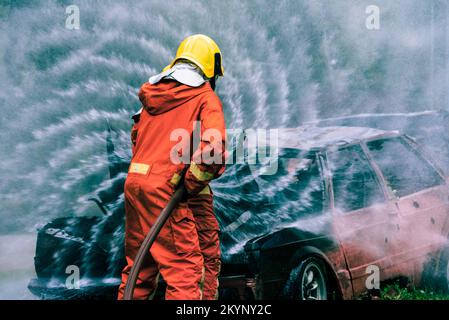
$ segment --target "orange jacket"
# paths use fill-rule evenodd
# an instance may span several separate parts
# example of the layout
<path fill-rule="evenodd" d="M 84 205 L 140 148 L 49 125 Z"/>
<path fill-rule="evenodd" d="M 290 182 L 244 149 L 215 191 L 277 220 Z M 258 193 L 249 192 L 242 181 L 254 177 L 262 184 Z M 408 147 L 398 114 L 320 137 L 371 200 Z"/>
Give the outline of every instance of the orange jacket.
<path fill-rule="evenodd" d="M 225 166 L 225 145 L 226 137 L 224 116 L 221 103 L 218 97 L 211 88 L 210 84 L 206 83 L 199 87 L 190 87 L 171 80 L 164 80 L 156 84 L 145 83 L 140 89 L 139 97 L 144 109 L 136 121 L 132 131 L 133 149 L 132 164 L 156 165 L 159 171 L 166 172 L 172 184 L 177 185 L 184 169 L 188 169 L 185 175 L 184 183 L 189 194 L 196 194 L 205 188 L 209 181 L 217 177 L 223 173 Z M 196 124 L 200 126 L 199 130 L 201 134 L 199 145 L 195 146 L 193 137 Z M 177 152 L 177 156 L 184 156 L 182 163 L 174 163 L 170 155 Z M 182 129 L 184 139 L 186 135 L 190 138 L 181 140 L 178 129 Z M 209 159 L 212 154 L 214 159 L 221 159 L 211 164 Z M 131 164 L 130 173 L 134 169 Z M 181 159 L 174 154 L 176 159 Z M 216 134 L 206 134 L 211 132 Z"/>

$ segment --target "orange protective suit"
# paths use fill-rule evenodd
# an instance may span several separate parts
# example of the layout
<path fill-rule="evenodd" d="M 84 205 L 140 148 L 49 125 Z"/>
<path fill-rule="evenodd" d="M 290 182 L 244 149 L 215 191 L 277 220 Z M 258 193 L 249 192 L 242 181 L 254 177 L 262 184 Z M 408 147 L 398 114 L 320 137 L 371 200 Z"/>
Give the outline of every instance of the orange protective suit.
<path fill-rule="evenodd" d="M 134 142 L 132 159 L 125 185 L 125 203 L 126 217 L 125 252 L 127 264 L 122 273 L 122 282 L 120 286 L 118 298 L 122 300 L 125 285 L 136 254 L 146 235 L 174 192 L 184 171 L 185 173 L 184 183 L 189 195 L 186 201 L 181 203 L 164 226 L 152 247 L 139 275 L 134 294 L 134 299 L 149 299 L 156 289 L 158 273 L 162 275 L 167 284 L 166 299 L 201 299 L 204 262 L 195 220 L 191 209 L 188 204 L 192 197 L 199 196 L 211 180 L 217 177 L 224 171 L 225 153 L 225 125 L 221 102 L 207 82 L 199 87 L 190 87 L 171 80 L 163 80 L 156 84 L 145 83 L 138 94 L 144 109 L 133 129 L 132 138 Z M 195 130 L 199 130 L 202 136 L 197 147 L 192 137 Z M 173 159 L 185 155 L 191 163 L 176 163 Z M 212 154 L 218 160 L 214 163 L 202 161 Z M 210 129 L 219 135 L 204 134 Z M 187 135 L 188 141 L 179 138 Z"/>

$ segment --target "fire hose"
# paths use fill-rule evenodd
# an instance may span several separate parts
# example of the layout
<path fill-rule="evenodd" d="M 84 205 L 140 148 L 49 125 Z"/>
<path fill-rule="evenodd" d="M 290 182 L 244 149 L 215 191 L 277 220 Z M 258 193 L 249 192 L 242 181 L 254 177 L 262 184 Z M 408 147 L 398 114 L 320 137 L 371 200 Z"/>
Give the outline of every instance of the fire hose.
<path fill-rule="evenodd" d="M 141 269 L 142 264 L 144 259 L 149 252 L 152 245 L 159 234 L 163 226 L 174 210 L 178 205 L 184 197 L 187 191 L 182 183 L 181 183 L 174 193 L 164 209 L 161 212 L 149 232 L 146 236 L 135 258 L 133 265 L 131 269 L 125 286 L 124 293 L 124 300 L 132 300 L 135 287 L 138 275 Z"/>

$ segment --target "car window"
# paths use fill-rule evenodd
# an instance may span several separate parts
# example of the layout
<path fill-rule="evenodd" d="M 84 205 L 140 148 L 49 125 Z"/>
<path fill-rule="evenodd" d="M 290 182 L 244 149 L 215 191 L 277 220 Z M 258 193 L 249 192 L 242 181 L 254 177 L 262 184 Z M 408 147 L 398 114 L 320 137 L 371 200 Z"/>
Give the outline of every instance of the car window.
<path fill-rule="evenodd" d="M 343 212 L 349 212 L 371 206 L 378 202 L 386 200 L 378 179 L 360 145 L 356 145 L 337 150 L 328 153 L 328 160 L 329 168 L 332 173 L 332 178 L 335 207 Z"/>
<path fill-rule="evenodd" d="M 282 149 L 276 159 L 270 159 L 266 162 L 262 161 L 228 164 L 224 175 L 213 182 L 212 188 L 215 195 L 215 212 L 221 228 L 221 242 L 227 255 L 241 249 L 244 243 L 250 239 L 282 228 L 303 218 L 313 217 L 323 212 L 328 199 L 326 198 L 319 168 L 315 155 L 303 154 L 300 150 Z M 272 165 L 275 160 L 277 165 Z M 267 170 L 267 166 L 272 168 Z"/>
<path fill-rule="evenodd" d="M 252 176 L 258 187 L 263 193 L 268 204 L 273 207 L 281 208 L 283 213 L 276 216 L 283 222 L 290 220 L 294 220 L 305 215 L 310 214 L 321 213 L 324 208 L 326 200 L 324 182 L 321 176 L 318 163 L 314 153 L 306 154 L 298 150 L 292 149 L 283 149 L 280 153 L 280 157 L 278 158 L 277 169 L 273 174 L 263 174 L 270 170 L 264 170 L 263 164 L 250 165 Z"/>
<path fill-rule="evenodd" d="M 378 140 L 367 143 L 368 148 L 374 160 L 380 168 L 385 178 L 388 185 L 391 189 L 398 197 L 402 197 L 444 183 L 444 181 L 433 167 L 402 138 L 394 138 Z"/>

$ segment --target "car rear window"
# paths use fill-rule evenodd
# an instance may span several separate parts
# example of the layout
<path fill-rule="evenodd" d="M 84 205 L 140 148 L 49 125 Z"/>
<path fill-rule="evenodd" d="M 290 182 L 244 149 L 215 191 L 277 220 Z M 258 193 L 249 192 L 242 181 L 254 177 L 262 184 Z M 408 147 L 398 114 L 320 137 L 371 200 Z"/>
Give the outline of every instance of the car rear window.
<path fill-rule="evenodd" d="M 214 182 L 212 189 L 214 189 L 216 214 L 222 228 L 223 239 L 229 242 L 231 237 L 234 241 L 239 241 L 269 232 L 304 218 L 322 214 L 327 207 L 328 201 L 318 162 L 314 153 L 304 153 L 298 150 L 290 149 L 282 149 L 276 159 L 269 159 L 270 165 L 261 162 L 232 164 L 227 166 L 225 173 L 221 178 Z M 276 170 L 267 169 L 267 166 L 271 166 L 273 161 L 277 161 Z"/>
<path fill-rule="evenodd" d="M 332 178 L 335 207 L 343 212 L 349 212 L 371 206 L 378 202 L 386 200 L 378 179 L 360 145 L 354 146 L 346 147 L 333 152 L 329 152 L 327 156 L 330 169 L 332 173 Z"/>
<path fill-rule="evenodd" d="M 325 188 L 315 153 L 307 153 L 299 150 L 286 148 L 280 150 L 279 157 L 269 159 L 265 162 L 259 160 L 254 163 L 234 164 L 227 167 L 225 175 L 216 182 L 213 187 L 216 197 L 216 208 L 224 213 L 223 222 L 234 222 L 245 211 L 251 211 L 252 217 L 247 224 L 255 224 L 257 219 L 257 224 L 264 225 L 267 229 L 289 222 L 296 221 L 300 218 L 321 213 L 327 208 L 328 200 L 326 196 Z M 275 169 L 267 169 L 268 165 Z M 277 162 L 273 167 L 273 161 Z"/>
<path fill-rule="evenodd" d="M 395 195 L 399 197 L 403 197 L 434 186 L 444 184 L 444 180 L 425 158 L 415 150 L 402 137 L 392 138 L 373 141 L 366 143 L 374 160 L 380 168 L 385 178 L 388 185 Z"/>

